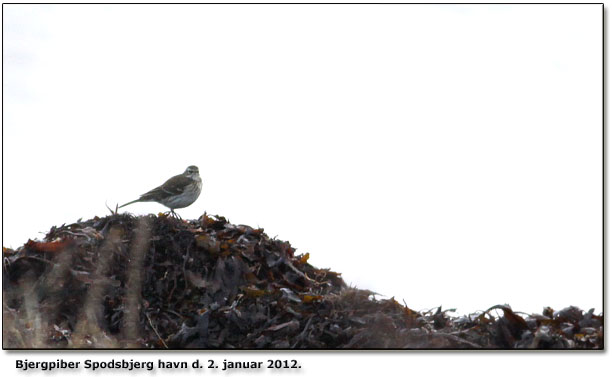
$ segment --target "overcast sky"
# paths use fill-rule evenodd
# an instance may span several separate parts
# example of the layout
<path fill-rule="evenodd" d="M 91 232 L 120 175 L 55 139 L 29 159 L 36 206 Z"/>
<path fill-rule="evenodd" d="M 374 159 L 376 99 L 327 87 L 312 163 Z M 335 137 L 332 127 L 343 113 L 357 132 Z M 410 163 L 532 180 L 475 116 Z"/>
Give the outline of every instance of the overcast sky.
<path fill-rule="evenodd" d="M 540 312 L 545 305 L 558 309 L 570 305 L 602 310 L 602 6 L 264 6 L 46 6 L 4 5 L 4 78 L 3 245 L 16 248 L 31 238 L 41 238 L 51 226 L 108 214 L 106 207 L 130 201 L 193 164 L 199 166 L 205 186 L 198 202 L 178 212 L 185 218 L 196 218 L 205 212 L 224 216 L 233 222 L 263 227 L 268 234 L 290 242 L 301 253 L 310 252 L 312 265 L 341 272 L 347 283 L 404 301 L 416 311 L 440 305 L 466 313 L 505 303 L 522 312 Z M 167 210 L 156 203 L 138 203 L 123 209 L 138 215 Z"/>

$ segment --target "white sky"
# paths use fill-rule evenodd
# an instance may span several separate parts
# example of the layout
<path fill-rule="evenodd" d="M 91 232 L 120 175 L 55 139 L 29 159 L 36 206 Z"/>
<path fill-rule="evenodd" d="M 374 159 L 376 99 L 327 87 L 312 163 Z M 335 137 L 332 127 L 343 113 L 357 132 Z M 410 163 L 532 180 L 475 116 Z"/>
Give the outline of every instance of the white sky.
<path fill-rule="evenodd" d="M 263 227 L 268 234 L 290 242 L 301 253 L 310 252 L 312 264 L 341 272 L 347 282 L 404 301 L 416 311 L 440 305 L 466 313 L 504 303 L 524 312 L 540 312 L 543 306 L 560 308 L 571 305 L 602 310 L 602 46 L 601 6 L 330 6 L 227 6 L 48 6 L 4 5 L 4 169 L 3 246 L 18 247 L 30 238 L 41 237 L 51 226 L 108 214 L 105 205 L 130 201 L 193 164 L 199 166 L 204 183 L 203 194 L 195 204 L 178 212 L 185 218 L 197 218 L 205 211 L 227 217 L 233 222 Z M 137 214 L 165 211 L 159 204 L 136 204 L 124 209 Z"/>

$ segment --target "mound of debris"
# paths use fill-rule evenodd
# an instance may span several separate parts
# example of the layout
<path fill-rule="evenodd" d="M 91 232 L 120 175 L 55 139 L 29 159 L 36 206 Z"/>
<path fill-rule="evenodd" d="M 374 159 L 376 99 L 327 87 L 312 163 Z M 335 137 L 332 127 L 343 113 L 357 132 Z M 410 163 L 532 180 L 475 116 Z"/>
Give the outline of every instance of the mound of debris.
<path fill-rule="evenodd" d="M 405 348 L 413 349 L 502 348 L 566 348 L 603 349 L 603 316 L 572 307 L 556 312 L 547 307 L 541 315 L 521 315 L 505 305 L 495 306 L 481 313 L 460 317 L 451 317 L 444 311 L 416 312 L 393 300 L 378 300 L 373 292 L 347 287 L 338 273 L 314 267 L 308 263 L 309 254 L 297 255 L 289 243 L 270 238 L 260 229 L 231 224 L 223 218 L 204 215 L 197 220 L 185 221 L 163 215 L 135 217 L 124 213 L 52 228 L 43 241 L 29 241 L 17 250 L 3 248 L 3 345 L 5 349 L 34 348 L 171 348 L 270 349 Z"/>

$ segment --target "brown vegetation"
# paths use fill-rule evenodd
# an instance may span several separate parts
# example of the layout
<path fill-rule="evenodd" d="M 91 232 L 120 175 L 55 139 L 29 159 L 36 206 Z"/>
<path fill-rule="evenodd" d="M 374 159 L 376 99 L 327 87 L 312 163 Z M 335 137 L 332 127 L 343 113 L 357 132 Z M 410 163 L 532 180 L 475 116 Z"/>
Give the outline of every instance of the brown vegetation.
<path fill-rule="evenodd" d="M 568 348 L 599 349 L 603 347 L 603 316 L 572 307 L 556 312 L 547 307 L 541 315 L 526 315 L 514 312 L 509 306 L 495 306 L 483 312 L 461 317 L 450 317 L 446 311 L 417 312 L 393 300 L 378 300 L 373 292 L 347 287 L 338 273 L 313 267 L 308 262 L 309 255 L 296 255 L 290 243 L 270 238 L 260 229 L 231 224 L 223 218 L 204 215 L 199 220 L 183 221 L 163 215 L 139 217 L 116 214 L 52 228 L 43 241 L 30 241 L 17 250 L 3 248 L 3 348 L 219 348 L 228 349 L 283 348 L 413 348 Z"/>

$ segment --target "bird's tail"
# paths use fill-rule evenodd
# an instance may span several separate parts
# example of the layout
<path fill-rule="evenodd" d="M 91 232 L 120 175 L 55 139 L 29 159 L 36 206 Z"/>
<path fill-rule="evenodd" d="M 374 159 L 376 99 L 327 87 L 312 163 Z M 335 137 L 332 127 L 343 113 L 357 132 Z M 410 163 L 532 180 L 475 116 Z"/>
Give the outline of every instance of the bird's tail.
<path fill-rule="evenodd" d="M 141 199 L 137 199 L 132 201 L 131 201 L 120 206 L 117 208 L 121 208 L 134 203 L 137 202 L 141 201 Z"/>

